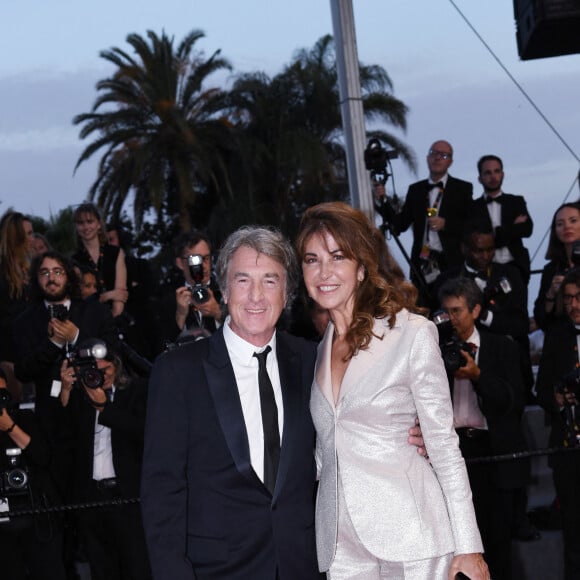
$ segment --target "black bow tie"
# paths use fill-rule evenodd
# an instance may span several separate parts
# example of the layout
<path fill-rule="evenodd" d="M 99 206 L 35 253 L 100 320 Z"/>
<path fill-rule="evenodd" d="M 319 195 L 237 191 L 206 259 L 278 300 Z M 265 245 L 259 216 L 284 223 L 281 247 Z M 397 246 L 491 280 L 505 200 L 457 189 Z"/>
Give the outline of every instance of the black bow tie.
<path fill-rule="evenodd" d="M 428 190 L 430 191 L 435 188 L 442 189 L 444 188 L 443 182 L 441 181 L 440 181 L 436 183 L 428 183 Z"/>
<path fill-rule="evenodd" d="M 494 202 L 500 204 L 502 203 L 501 195 L 495 198 L 488 195 L 485 198 L 486 203 L 489 204 Z"/>
<path fill-rule="evenodd" d="M 488 278 L 486 274 L 482 272 L 476 271 L 472 271 L 466 270 L 466 276 L 472 279 L 474 279 L 478 278 L 482 280 L 487 282 Z"/>

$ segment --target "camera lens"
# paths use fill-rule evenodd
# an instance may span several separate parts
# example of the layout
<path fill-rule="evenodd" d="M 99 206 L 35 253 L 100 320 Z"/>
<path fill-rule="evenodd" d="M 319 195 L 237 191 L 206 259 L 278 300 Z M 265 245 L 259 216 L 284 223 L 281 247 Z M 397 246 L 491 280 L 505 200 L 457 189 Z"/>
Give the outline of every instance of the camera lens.
<path fill-rule="evenodd" d="M 21 469 L 17 468 L 12 470 L 7 473 L 6 478 L 7 483 L 10 488 L 15 489 L 23 489 L 26 485 L 28 481 L 28 477 L 25 471 Z"/>
<path fill-rule="evenodd" d="M 84 386 L 91 389 L 95 389 L 101 387 L 104 383 L 104 374 L 100 369 L 96 368 L 84 368 L 81 373 L 81 380 Z"/>

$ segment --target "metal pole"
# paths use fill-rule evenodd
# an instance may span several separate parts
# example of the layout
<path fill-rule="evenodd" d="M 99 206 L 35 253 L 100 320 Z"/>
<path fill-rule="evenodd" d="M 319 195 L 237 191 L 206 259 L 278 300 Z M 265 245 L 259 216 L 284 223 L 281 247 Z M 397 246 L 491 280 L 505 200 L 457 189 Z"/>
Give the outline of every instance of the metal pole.
<path fill-rule="evenodd" d="M 352 0 L 330 0 L 333 25 L 340 99 L 346 152 L 350 194 L 353 207 L 357 207 L 367 214 L 370 218 L 374 219 L 373 203 L 370 182 L 364 163 L 364 152 L 366 137 L 361 92 Z"/>

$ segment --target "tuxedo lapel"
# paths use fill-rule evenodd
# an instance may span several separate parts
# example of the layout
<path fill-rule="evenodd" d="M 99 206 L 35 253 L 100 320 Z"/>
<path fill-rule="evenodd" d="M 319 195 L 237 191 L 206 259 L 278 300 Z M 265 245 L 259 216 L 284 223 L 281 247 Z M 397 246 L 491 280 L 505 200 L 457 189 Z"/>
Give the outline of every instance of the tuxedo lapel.
<path fill-rule="evenodd" d="M 211 394 L 221 427 L 231 454 L 239 472 L 253 482 L 260 482 L 251 465 L 248 436 L 246 431 L 241 404 L 233 370 L 221 329 L 207 339 L 209 344 L 209 354 L 208 359 L 203 361 L 204 368 L 209 390 Z"/>
<path fill-rule="evenodd" d="M 302 388 L 302 361 L 300 355 L 291 349 L 282 333 L 278 333 L 276 351 L 284 408 L 284 422 L 279 465 L 274 496 L 277 495 L 287 476 L 290 467 L 297 430 L 300 428 L 301 410 L 303 406 L 301 400 L 301 393 L 310 391 Z"/>

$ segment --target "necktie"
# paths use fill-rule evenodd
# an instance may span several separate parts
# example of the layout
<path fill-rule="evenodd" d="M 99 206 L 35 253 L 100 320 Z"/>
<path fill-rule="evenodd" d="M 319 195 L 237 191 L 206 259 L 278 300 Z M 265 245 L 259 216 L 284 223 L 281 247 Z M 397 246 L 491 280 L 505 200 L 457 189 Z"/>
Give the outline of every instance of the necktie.
<path fill-rule="evenodd" d="M 488 195 L 485 198 L 486 204 L 495 203 L 501 204 L 501 196 L 499 196 L 495 198 Z"/>
<path fill-rule="evenodd" d="M 275 486 L 280 453 L 280 441 L 278 421 L 278 413 L 274 395 L 273 387 L 266 369 L 266 361 L 268 353 L 272 350 L 268 345 L 265 350 L 260 353 L 254 353 L 259 365 L 258 376 L 262 421 L 264 436 L 264 483 L 268 490 L 273 494 Z"/>
<path fill-rule="evenodd" d="M 436 183 L 428 183 L 428 189 L 429 191 L 434 188 L 443 189 L 443 183 L 444 182 L 440 181 Z"/>

